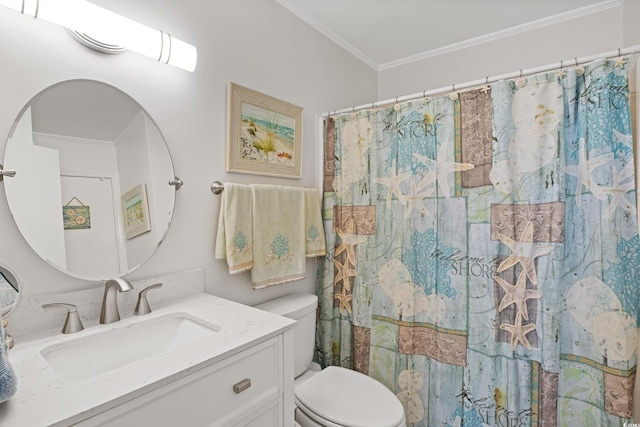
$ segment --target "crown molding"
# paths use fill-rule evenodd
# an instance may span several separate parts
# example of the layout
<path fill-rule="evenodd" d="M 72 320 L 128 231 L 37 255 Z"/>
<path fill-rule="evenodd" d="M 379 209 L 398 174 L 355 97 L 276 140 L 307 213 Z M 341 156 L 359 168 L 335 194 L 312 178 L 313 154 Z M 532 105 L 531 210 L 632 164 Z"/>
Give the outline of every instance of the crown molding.
<path fill-rule="evenodd" d="M 625 0 L 605 0 L 597 3 L 547 17 L 509 28 L 431 50 L 389 62 L 379 64 L 315 18 L 307 13 L 298 6 L 296 0 L 273 0 L 330 39 L 358 59 L 377 71 L 381 71 L 405 65 L 448 53 L 529 31 L 542 28 L 611 9 L 623 6 Z"/>
<path fill-rule="evenodd" d="M 421 53 L 397 60 L 378 65 L 377 70 L 380 71 L 393 68 L 448 53 L 485 43 L 519 34 L 525 32 L 569 21 L 574 19 L 604 11 L 610 9 L 623 6 L 624 0 L 607 0 L 598 3 L 547 17 L 485 35 Z"/>

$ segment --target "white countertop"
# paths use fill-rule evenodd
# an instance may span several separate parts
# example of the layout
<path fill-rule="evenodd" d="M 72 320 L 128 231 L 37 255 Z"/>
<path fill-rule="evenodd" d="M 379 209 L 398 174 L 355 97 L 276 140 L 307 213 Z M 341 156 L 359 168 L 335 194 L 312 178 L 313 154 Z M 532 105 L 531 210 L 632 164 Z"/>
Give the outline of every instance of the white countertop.
<path fill-rule="evenodd" d="M 23 337 L 9 353 L 9 359 L 18 377 L 18 391 L 12 398 L 0 405 L 0 425 L 10 427 L 66 426 L 83 420 L 178 379 L 275 336 L 293 327 L 295 321 L 207 294 L 199 294 L 160 308 L 145 316 L 131 316 L 109 325 L 85 325 L 85 330 L 77 333 L 65 335 L 60 332 L 60 326 L 45 333 L 40 333 L 32 339 L 28 336 Z M 51 367 L 41 354 L 41 350 L 49 346 L 107 330 L 119 328 L 142 320 L 161 316 L 174 312 L 183 312 L 222 327 L 214 339 L 201 339 L 170 352 L 158 354 L 84 380 L 71 381 L 63 380 Z M 91 364 L 91 359 L 82 362 Z M 127 351 L 126 347 L 120 351 Z"/>

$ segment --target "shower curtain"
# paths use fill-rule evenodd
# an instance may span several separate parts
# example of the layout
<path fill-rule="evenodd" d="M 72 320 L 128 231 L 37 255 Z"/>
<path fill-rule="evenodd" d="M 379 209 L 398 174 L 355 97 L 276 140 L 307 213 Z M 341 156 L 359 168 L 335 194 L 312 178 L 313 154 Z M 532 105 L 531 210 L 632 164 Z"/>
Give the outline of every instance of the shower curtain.
<path fill-rule="evenodd" d="M 391 389 L 404 405 L 408 426 L 621 426 L 631 418 L 636 366 L 639 252 L 627 62 L 617 59 L 496 83 L 460 93 L 326 118 L 323 215 L 328 253 L 319 264 L 317 286 L 319 301 L 316 359 L 322 366 L 339 365 L 368 374 Z"/>

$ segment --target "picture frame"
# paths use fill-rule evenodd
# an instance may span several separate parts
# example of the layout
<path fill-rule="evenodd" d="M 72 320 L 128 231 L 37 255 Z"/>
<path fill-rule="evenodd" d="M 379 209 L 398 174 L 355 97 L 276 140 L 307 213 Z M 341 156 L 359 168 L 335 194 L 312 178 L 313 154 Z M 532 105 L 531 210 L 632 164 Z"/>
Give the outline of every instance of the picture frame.
<path fill-rule="evenodd" d="M 91 222 L 90 207 L 81 202 L 75 195 L 66 205 L 62 206 L 63 224 L 63 229 L 65 230 L 91 229 Z M 79 204 L 76 205 L 72 205 L 74 200 Z"/>
<path fill-rule="evenodd" d="M 151 231 L 151 226 L 146 187 L 147 186 L 143 183 L 137 185 L 123 195 L 121 197 L 124 217 L 125 233 L 127 239 L 131 239 L 147 232 Z"/>
<path fill-rule="evenodd" d="M 82 205 L 75 206 L 66 205 L 62 207 L 63 219 L 63 229 L 66 230 L 91 229 L 90 208 L 91 207 Z"/>
<path fill-rule="evenodd" d="M 228 86 L 227 101 L 227 126 L 226 171 L 233 172 L 301 179 L 303 108 L 231 82 Z"/>

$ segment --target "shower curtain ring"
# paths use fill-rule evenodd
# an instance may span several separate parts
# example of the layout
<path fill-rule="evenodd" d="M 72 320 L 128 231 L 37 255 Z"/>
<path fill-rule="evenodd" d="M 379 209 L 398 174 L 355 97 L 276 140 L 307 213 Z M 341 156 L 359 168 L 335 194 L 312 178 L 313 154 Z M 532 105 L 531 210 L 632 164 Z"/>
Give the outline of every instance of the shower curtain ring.
<path fill-rule="evenodd" d="M 399 112 L 397 113 L 401 112 L 402 108 L 399 104 L 398 102 L 398 98 L 396 95 L 394 107 L 394 111 Z"/>
<path fill-rule="evenodd" d="M 577 58 L 578 57 L 574 57 L 575 63 L 576 68 L 579 64 Z"/>
<path fill-rule="evenodd" d="M 525 86 L 526 84 L 526 79 L 523 78 L 523 72 L 521 68 L 520 70 L 520 74 L 518 78 L 517 80 L 516 78 L 516 86 L 519 88 L 521 88 Z"/>
<path fill-rule="evenodd" d="M 452 87 L 452 92 L 449 96 L 449 98 L 453 101 L 457 100 L 459 96 L 455 90 L 455 84 L 453 84 Z"/>
<path fill-rule="evenodd" d="M 490 86 L 488 82 L 489 82 L 489 76 L 486 76 L 484 85 L 482 86 L 480 90 L 485 94 L 489 94 L 488 93 L 490 89 Z"/>

